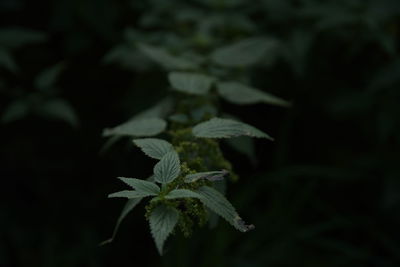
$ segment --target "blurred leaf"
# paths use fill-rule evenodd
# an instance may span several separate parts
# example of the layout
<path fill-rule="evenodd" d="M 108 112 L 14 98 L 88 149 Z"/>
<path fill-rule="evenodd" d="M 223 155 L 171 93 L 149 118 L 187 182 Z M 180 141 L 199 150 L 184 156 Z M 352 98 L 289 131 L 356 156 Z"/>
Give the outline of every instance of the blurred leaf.
<path fill-rule="evenodd" d="M 263 56 L 269 53 L 274 53 L 277 47 L 277 41 L 272 39 L 264 38 L 258 37 L 260 38 L 254 38 L 248 39 L 223 47 L 217 49 L 212 53 L 211 58 L 214 62 L 222 66 L 229 67 L 242 67 L 254 64 L 261 60 Z"/>
<path fill-rule="evenodd" d="M 247 105 L 250 104 L 263 103 L 280 106 L 287 107 L 291 104 L 282 99 L 272 95 L 256 89 L 242 84 L 237 82 L 221 82 L 217 84 L 217 90 L 220 96 L 226 100 L 235 104 Z"/>
<path fill-rule="evenodd" d="M 18 67 L 12 56 L 10 52 L 5 49 L 2 49 L 0 46 L 0 67 L 2 67 L 10 71 L 11 72 L 15 73 L 18 71 Z"/>
<path fill-rule="evenodd" d="M 7 123 L 22 119 L 23 118 L 29 114 L 29 107 L 26 101 L 21 100 L 17 100 L 17 101 L 12 102 L 5 110 L 1 116 L 1 122 L 3 123 Z"/>
<path fill-rule="evenodd" d="M 65 67 L 64 63 L 59 63 L 55 65 L 46 69 L 39 74 L 36 78 L 34 83 L 36 88 L 38 89 L 45 90 L 54 87 L 61 73 L 65 68 Z"/>
<path fill-rule="evenodd" d="M 166 240 L 173 230 L 178 221 L 179 217 L 179 212 L 174 208 L 161 205 L 154 209 L 151 214 L 149 220 L 152 235 L 155 241 L 158 250 L 161 256 L 163 253 L 163 247 Z"/>
<path fill-rule="evenodd" d="M 141 118 L 139 119 L 134 119 L 118 126 L 114 128 L 109 129 L 105 129 L 103 135 L 106 136 L 112 136 L 116 135 L 123 136 L 133 136 L 137 137 L 146 136 L 152 136 L 157 135 L 161 133 L 166 129 L 167 123 L 163 119 L 157 118 Z"/>
<path fill-rule="evenodd" d="M 173 145 L 168 142 L 164 140 L 160 139 L 151 138 L 148 138 L 144 139 L 137 139 L 132 141 L 148 156 L 155 159 L 160 159 L 166 154 L 171 151 L 173 151 Z"/>
<path fill-rule="evenodd" d="M 9 48 L 18 48 L 25 45 L 39 43 L 43 42 L 47 40 L 47 38 L 45 34 L 40 32 L 28 29 L 18 28 L 2 28 L 4 29 L 0 29 L 0 46 L 6 47 Z"/>
<path fill-rule="evenodd" d="M 189 94 L 199 95 L 203 95 L 207 94 L 211 87 L 211 86 L 215 79 L 209 76 L 201 74 L 191 73 L 177 72 L 173 72 L 168 75 L 169 81 L 173 89 L 177 90 L 177 91 Z"/>
<path fill-rule="evenodd" d="M 261 138 L 265 138 L 273 140 L 270 136 L 254 127 L 245 123 L 239 122 L 229 119 L 214 118 L 210 120 L 197 125 L 193 128 L 193 132 L 194 136 L 204 138 L 228 138 L 242 136 L 247 136 Z"/>
<path fill-rule="evenodd" d="M 139 44 L 138 47 L 141 52 L 142 52 L 154 61 L 158 63 L 168 70 L 190 70 L 197 69 L 198 67 L 195 63 L 191 62 L 190 61 L 180 57 L 174 56 L 170 54 L 164 50 L 163 49 L 148 45 L 143 44 Z"/>
<path fill-rule="evenodd" d="M 176 151 L 171 151 L 164 155 L 159 162 L 155 165 L 154 170 L 154 177 L 156 181 L 165 184 L 169 183 L 176 179 L 179 175 L 181 170 L 180 164 L 180 160 L 178 155 Z"/>
<path fill-rule="evenodd" d="M 62 120 L 68 123 L 73 127 L 76 127 L 79 123 L 78 117 L 77 116 L 74 110 L 70 104 L 64 100 L 62 99 L 54 99 L 47 101 L 42 104 L 41 105 L 36 107 L 37 110 L 41 116 L 47 117 L 49 118 Z"/>
<path fill-rule="evenodd" d="M 254 165 L 257 161 L 255 150 L 255 146 L 254 141 L 251 137 L 242 136 L 240 137 L 226 139 L 226 141 L 232 148 L 241 153 L 247 156 Z"/>

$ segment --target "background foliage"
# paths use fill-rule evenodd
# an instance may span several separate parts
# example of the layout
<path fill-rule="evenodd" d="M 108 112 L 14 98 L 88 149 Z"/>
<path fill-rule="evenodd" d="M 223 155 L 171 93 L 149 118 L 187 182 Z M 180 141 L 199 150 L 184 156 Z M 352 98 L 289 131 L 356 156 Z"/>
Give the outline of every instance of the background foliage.
<path fill-rule="evenodd" d="M 399 104 L 400 95 L 399 24 L 400 6 L 397 0 L 342 1 L 286 0 L 243 1 L 239 0 L 144 1 L 68 0 L 29 1 L 1 0 L 0 6 L 0 108 L 2 123 L 0 127 L 0 169 L 2 202 L 0 208 L 0 266 L 104 266 L 135 265 L 144 266 L 369 266 L 398 266 L 400 262 L 400 239 L 398 234 L 400 190 L 398 159 L 400 135 Z M 102 128 L 122 122 L 166 95 L 167 78 L 161 70 L 142 57 L 133 46 L 133 42 L 143 42 L 161 46 L 174 52 L 191 51 L 191 46 L 217 46 L 228 43 L 239 33 L 244 36 L 264 35 L 276 41 L 276 50 L 249 73 L 253 84 L 266 91 L 290 100 L 294 105 L 289 109 L 261 105 L 239 108 L 225 102 L 222 109 L 271 134 L 276 139 L 274 143 L 256 141 L 255 154 L 252 160 L 226 146 L 225 150 L 241 180 L 230 185 L 228 197 L 243 216 L 256 225 L 256 230 L 246 234 L 237 233 L 226 224 L 220 224 L 215 230 L 201 229 L 188 240 L 178 235 L 166 245 L 167 253 L 163 258 L 158 257 L 141 210 L 134 211 L 125 221 L 115 242 L 105 247 L 96 246 L 109 235 L 123 203 L 106 200 L 106 194 L 120 189 L 114 177 L 135 175 L 145 178 L 153 164 L 127 142 L 119 141 L 109 149 L 102 150 L 105 141 L 101 136 Z"/>

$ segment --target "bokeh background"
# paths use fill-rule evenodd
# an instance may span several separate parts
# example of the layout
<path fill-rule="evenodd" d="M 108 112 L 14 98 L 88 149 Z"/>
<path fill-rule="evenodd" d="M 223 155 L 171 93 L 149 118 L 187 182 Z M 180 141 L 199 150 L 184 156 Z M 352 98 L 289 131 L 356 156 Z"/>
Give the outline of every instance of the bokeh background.
<path fill-rule="evenodd" d="M 67 0 L 29 1 L 25 0 L 0 0 L 0 250 L 0 267 L 143 266 L 232 266 L 236 267 L 293 266 L 376 266 L 389 267 L 400 266 L 400 60 L 399 56 L 400 18 L 400 2 L 396 0 L 158 0 L 145 1 Z M 223 149 L 241 178 L 238 182 L 229 184 L 228 197 L 246 220 L 256 225 L 256 230 L 245 234 L 239 233 L 222 221 L 215 230 L 199 229 L 188 240 L 177 234 L 168 241 L 166 256 L 159 257 L 151 238 L 142 205 L 126 218 L 114 243 L 103 247 L 97 245 L 109 237 L 123 204 L 123 200 L 107 200 L 106 195 L 121 188 L 115 177 L 120 176 L 144 178 L 151 172 L 153 162 L 147 159 L 126 139 L 104 148 L 106 141 L 101 135 L 103 128 L 119 124 L 169 93 L 165 72 L 137 52 L 135 42 L 150 43 L 175 51 L 190 51 L 194 47 L 217 47 L 234 39 L 263 35 L 276 40 L 279 46 L 250 70 L 252 83 L 261 89 L 292 101 L 293 106 L 289 109 L 259 105 L 241 108 L 225 103 L 224 109 L 274 136 L 275 143 L 257 140 L 254 147 L 246 147 L 244 155 L 224 145 Z"/>

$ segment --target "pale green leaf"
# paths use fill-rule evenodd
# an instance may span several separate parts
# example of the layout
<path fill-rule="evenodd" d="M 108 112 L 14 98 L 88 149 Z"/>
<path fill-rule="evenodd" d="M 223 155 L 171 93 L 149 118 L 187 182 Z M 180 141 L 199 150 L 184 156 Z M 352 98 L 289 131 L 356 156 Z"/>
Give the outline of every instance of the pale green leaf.
<path fill-rule="evenodd" d="M 181 57 L 175 56 L 167 52 L 163 49 L 156 47 L 148 45 L 143 44 L 139 44 L 138 47 L 141 52 L 142 52 L 154 61 L 158 63 L 168 70 L 191 70 L 196 69 L 198 68 L 197 64 L 194 63 L 186 59 Z"/>
<path fill-rule="evenodd" d="M 278 97 L 248 86 L 242 84 L 237 82 L 222 82 L 217 84 L 217 90 L 220 96 L 231 103 L 243 105 L 253 104 L 260 103 L 264 103 L 273 105 L 286 107 L 290 106 L 290 103 Z"/>
<path fill-rule="evenodd" d="M 276 40 L 265 38 L 259 37 L 261 38 L 253 38 L 240 41 L 231 45 L 230 45 L 216 49 L 212 54 L 211 57 L 214 62 L 222 66 L 229 67 L 239 67 L 251 65 L 256 63 L 262 59 L 262 57 L 268 53 L 274 53 L 277 47 L 277 43 Z"/>
<path fill-rule="evenodd" d="M 256 128 L 250 125 L 240 122 L 229 119 L 213 118 L 213 119 L 199 124 L 194 127 L 192 131 L 194 136 L 204 138 L 228 138 L 242 136 L 247 136 L 261 138 L 265 138 L 273 140 L 270 136 Z"/>
<path fill-rule="evenodd" d="M 228 174 L 228 171 L 224 170 L 220 171 L 217 171 L 203 172 L 192 174 L 187 175 L 185 178 L 185 182 L 189 183 L 197 181 L 200 179 L 206 179 L 210 181 L 213 181 L 222 180 L 224 176 Z"/>
<path fill-rule="evenodd" d="M 180 172 L 180 160 L 178 155 L 176 151 L 171 151 L 164 155 L 159 162 L 155 165 L 154 170 L 155 181 L 159 182 L 163 184 L 166 184 L 171 182 L 179 176 Z"/>
<path fill-rule="evenodd" d="M 240 217 L 230 202 L 219 192 L 211 187 L 204 186 L 195 191 L 201 196 L 200 201 L 211 210 L 222 217 L 233 226 L 237 229 L 242 232 L 246 232 L 250 230 L 254 229 L 254 225 L 246 225 Z"/>
<path fill-rule="evenodd" d="M 167 199 L 187 198 L 196 198 L 200 199 L 201 196 L 197 193 L 193 191 L 186 189 L 175 189 L 168 193 L 165 197 Z"/>
<path fill-rule="evenodd" d="M 142 193 L 148 195 L 153 195 L 155 196 L 159 194 L 160 190 L 159 186 L 153 182 L 148 181 L 139 179 L 131 178 L 120 177 L 117 179 L 119 179 L 134 189 L 139 193 Z"/>
<path fill-rule="evenodd" d="M 173 145 L 168 142 L 164 140 L 160 139 L 152 138 L 147 138 L 145 139 L 139 139 L 133 140 L 134 144 L 136 145 L 148 156 L 155 159 L 160 159 L 167 153 L 173 150 Z"/>
<path fill-rule="evenodd" d="M 178 72 L 173 72 L 168 75 L 169 81 L 173 89 L 184 93 L 196 95 L 203 95 L 207 94 L 211 87 L 215 79 L 209 76 L 201 74 L 194 73 Z"/>
<path fill-rule="evenodd" d="M 103 135 L 106 136 L 112 136 L 116 135 L 123 136 L 134 136 L 138 137 L 143 136 L 154 136 L 159 134 L 165 130 L 167 126 L 167 124 L 165 120 L 158 118 L 150 118 L 146 119 L 144 118 L 142 119 L 136 119 L 129 121 L 114 128 L 109 129 L 105 129 Z"/>
<path fill-rule="evenodd" d="M 150 216 L 149 220 L 151 232 L 156 244 L 158 251 L 162 256 L 163 251 L 163 247 L 166 240 L 170 234 L 171 234 L 177 223 L 179 218 L 179 212 L 175 209 L 171 207 L 163 206 L 159 206 L 153 210 Z"/>
<path fill-rule="evenodd" d="M 109 198 L 126 198 L 130 199 L 137 198 L 141 198 L 149 196 L 154 196 L 154 194 L 152 193 L 147 193 L 131 190 L 123 190 L 125 191 L 121 191 L 114 193 L 108 195 Z"/>

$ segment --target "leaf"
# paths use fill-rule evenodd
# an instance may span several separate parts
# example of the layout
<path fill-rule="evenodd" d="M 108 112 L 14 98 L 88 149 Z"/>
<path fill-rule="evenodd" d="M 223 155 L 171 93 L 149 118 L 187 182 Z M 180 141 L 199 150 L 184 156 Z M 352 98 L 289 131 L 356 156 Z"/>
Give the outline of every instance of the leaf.
<path fill-rule="evenodd" d="M 228 138 L 242 136 L 247 136 L 261 138 L 265 138 L 273 140 L 270 136 L 254 127 L 247 124 L 229 119 L 214 118 L 210 120 L 199 124 L 194 127 L 192 131 L 194 136 L 204 138 Z"/>
<path fill-rule="evenodd" d="M 112 242 L 114 239 L 119 229 L 120 225 L 126 216 L 139 204 L 142 199 L 143 198 L 136 198 L 132 199 L 129 199 L 126 203 L 122 210 L 120 215 L 114 228 L 112 236 L 110 239 L 106 240 L 99 244 L 100 246 L 105 245 Z M 146 180 L 151 182 L 154 180 L 153 175 Z"/>
<path fill-rule="evenodd" d="M 156 244 L 158 250 L 161 256 L 163 252 L 163 247 L 166 240 L 170 234 L 171 234 L 177 223 L 179 218 L 179 213 L 175 208 L 165 206 L 161 205 L 154 209 L 151 214 L 149 220 L 151 232 Z"/>
<path fill-rule="evenodd" d="M 14 59 L 9 51 L 0 48 L 0 67 L 3 67 L 11 72 L 15 73 L 18 71 L 18 67 L 14 60 Z"/>
<path fill-rule="evenodd" d="M 160 139 L 152 138 L 147 138 L 145 139 L 139 139 L 133 140 L 134 144 L 136 145 L 148 156 L 155 159 L 160 159 L 167 153 L 173 150 L 173 145 L 168 142 L 164 140 Z"/>
<path fill-rule="evenodd" d="M 37 113 L 38 111 L 41 116 L 44 116 L 53 119 L 57 119 L 65 121 L 73 127 L 75 127 L 79 124 L 79 120 L 72 106 L 66 101 L 62 99 L 52 99 L 37 107 Z"/>
<path fill-rule="evenodd" d="M 114 193 L 108 195 L 108 198 L 126 198 L 130 199 L 137 198 L 141 198 L 149 196 L 154 196 L 154 194 L 152 193 L 145 193 L 137 191 L 131 190 L 123 190 L 125 191 L 121 191 Z"/>
<path fill-rule="evenodd" d="M 136 137 L 145 136 L 151 136 L 158 135 L 166 129 L 167 125 L 166 121 L 162 119 L 158 118 L 150 118 L 146 119 L 144 118 L 142 119 L 134 119 L 118 126 L 114 128 L 109 129 L 105 129 L 103 135 L 106 136 L 112 136 L 116 135 L 123 136 L 138 136 Z"/>
<path fill-rule="evenodd" d="M 202 186 L 198 190 L 194 191 L 184 189 L 175 189 L 165 196 L 166 199 L 187 198 L 197 198 L 209 209 L 225 219 L 228 222 L 237 229 L 242 232 L 246 232 L 250 230 L 254 229 L 254 225 L 246 225 L 237 213 L 235 209 L 231 204 L 221 193 L 216 190 L 212 188 L 207 186 Z"/>
<path fill-rule="evenodd" d="M 180 172 L 180 162 L 179 157 L 176 151 L 171 151 L 164 155 L 160 161 L 155 165 L 154 170 L 155 181 L 159 182 L 163 184 L 166 184 L 171 182 L 179 176 Z"/>
<path fill-rule="evenodd" d="M 258 38 L 252 38 L 248 39 L 217 49 L 212 53 L 211 58 L 214 62 L 222 66 L 229 67 L 241 67 L 251 65 L 257 63 L 268 52 L 273 53 L 277 47 L 277 42 L 276 40 L 260 37 Z"/>
<path fill-rule="evenodd" d="M 224 176 L 228 174 L 228 171 L 224 170 L 220 171 L 217 171 L 203 172 L 192 174 L 187 175 L 185 178 L 185 182 L 190 183 L 197 181 L 200 179 L 206 179 L 210 181 L 215 181 L 222 180 Z"/>
<path fill-rule="evenodd" d="M 57 81 L 61 73 L 65 68 L 65 64 L 61 63 L 60 63 L 46 69 L 37 76 L 34 83 L 36 88 L 44 90 L 53 87 Z"/>
<path fill-rule="evenodd" d="M 163 118 L 167 117 L 170 112 L 171 112 L 173 108 L 174 102 L 171 97 L 166 97 L 157 103 L 152 107 L 141 112 L 135 115 L 132 119 L 155 118 Z"/>
<path fill-rule="evenodd" d="M 273 105 L 287 107 L 291 104 L 280 98 L 264 92 L 237 82 L 222 82 L 217 84 L 217 90 L 220 96 L 231 103 L 243 105 L 253 104 L 260 103 L 264 103 Z"/>
<path fill-rule="evenodd" d="M 153 182 L 132 178 L 119 177 L 118 179 L 119 179 L 134 189 L 139 193 L 141 193 L 151 195 L 155 195 L 155 196 L 159 194 L 160 190 L 159 186 Z"/>
<path fill-rule="evenodd" d="M 201 196 L 200 198 L 201 202 L 211 210 L 216 213 L 222 217 L 237 229 L 242 232 L 246 232 L 250 230 L 254 229 L 254 225 L 246 225 L 237 213 L 231 203 L 219 192 L 211 187 L 204 186 L 195 191 Z"/>
<path fill-rule="evenodd" d="M 196 198 L 200 199 L 201 197 L 199 194 L 193 191 L 186 189 L 175 189 L 168 193 L 165 197 L 167 199 L 187 198 Z"/>
<path fill-rule="evenodd" d="M 26 101 L 18 100 L 13 102 L 5 109 L 5 110 L 1 117 L 1 122 L 3 123 L 7 123 L 21 119 L 29 114 L 29 107 Z"/>
<path fill-rule="evenodd" d="M 201 74 L 193 73 L 177 72 L 173 72 L 168 75 L 169 81 L 172 87 L 177 91 L 189 94 L 198 95 L 203 95 L 207 94 L 210 89 L 212 84 L 216 80 L 209 76 Z"/>
<path fill-rule="evenodd" d="M 124 219 L 130 212 L 132 210 L 139 204 L 142 199 L 143 198 L 135 198 L 133 199 L 129 199 L 122 210 L 120 215 L 118 219 L 112 234 L 111 238 L 106 240 L 99 244 L 102 246 L 110 243 L 113 242 L 121 224 Z"/>
<path fill-rule="evenodd" d="M 163 49 L 148 45 L 143 44 L 139 44 L 138 47 L 141 52 L 142 52 L 154 61 L 158 63 L 164 67 L 165 68 L 171 70 L 191 70 L 196 69 L 199 67 L 198 66 L 190 61 L 180 57 L 174 56 L 170 54 L 164 50 Z"/>
<path fill-rule="evenodd" d="M 19 28 L 15 27 L 17 28 L 8 28 L 0 29 L 0 45 L 9 48 L 18 48 L 24 45 L 38 43 L 46 41 L 47 38 L 46 35 L 40 32 L 28 29 Z"/>
<path fill-rule="evenodd" d="M 254 166 L 257 162 L 257 159 L 255 149 L 255 145 L 254 140 L 249 137 L 245 136 L 241 136 L 241 137 L 226 139 L 227 144 L 237 151 L 248 157 Z"/>

